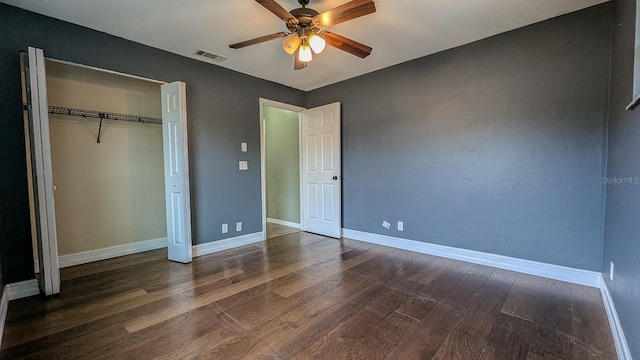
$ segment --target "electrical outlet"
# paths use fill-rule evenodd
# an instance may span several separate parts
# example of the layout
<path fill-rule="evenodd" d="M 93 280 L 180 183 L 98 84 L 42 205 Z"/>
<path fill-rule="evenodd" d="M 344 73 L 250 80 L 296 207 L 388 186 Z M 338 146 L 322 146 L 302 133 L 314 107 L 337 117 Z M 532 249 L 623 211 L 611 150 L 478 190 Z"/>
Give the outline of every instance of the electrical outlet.
<path fill-rule="evenodd" d="M 610 280 L 612 280 L 613 282 L 614 276 L 614 264 L 611 260 L 610 263 L 610 269 L 609 274 Z"/>
<path fill-rule="evenodd" d="M 390 229 L 391 224 L 389 222 L 385 221 L 383 221 L 382 226 L 387 229 Z"/>
<path fill-rule="evenodd" d="M 403 231 L 403 223 L 402 221 L 398 221 L 397 224 L 397 230 L 399 231 Z"/>
<path fill-rule="evenodd" d="M 248 162 L 246 161 L 239 161 L 239 170 L 248 170 Z"/>
<path fill-rule="evenodd" d="M 241 151 L 243 152 L 247 152 L 247 143 L 243 142 L 242 144 L 241 142 Z"/>
<path fill-rule="evenodd" d="M 242 222 L 237 222 L 236 225 L 236 232 L 238 232 L 242 231 Z"/>
<path fill-rule="evenodd" d="M 223 225 L 222 223 L 222 233 L 227 233 L 228 231 L 228 224 L 224 223 Z"/>

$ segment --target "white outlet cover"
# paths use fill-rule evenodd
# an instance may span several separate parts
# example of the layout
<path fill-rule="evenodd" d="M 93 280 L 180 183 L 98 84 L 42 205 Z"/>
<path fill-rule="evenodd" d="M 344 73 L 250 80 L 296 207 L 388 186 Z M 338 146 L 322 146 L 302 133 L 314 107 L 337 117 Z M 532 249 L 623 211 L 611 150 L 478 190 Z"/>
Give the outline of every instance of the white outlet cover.
<path fill-rule="evenodd" d="M 247 152 L 247 143 L 243 142 L 242 144 L 241 142 L 241 151 L 243 152 Z"/>
<path fill-rule="evenodd" d="M 248 162 L 246 161 L 239 161 L 239 170 L 248 170 Z"/>
<path fill-rule="evenodd" d="M 390 225 L 391 225 L 389 222 L 385 221 L 383 221 L 382 226 L 387 229 L 390 229 Z"/>
<path fill-rule="evenodd" d="M 242 222 L 237 222 L 236 225 L 236 230 L 237 232 L 242 231 Z"/>
<path fill-rule="evenodd" d="M 402 221 L 398 221 L 397 226 L 397 230 L 399 231 L 403 231 L 403 223 Z"/>
<path fill-rule="evenodd" d="M 222 224 L 222 233 L 227 233 L 228 231 L 228 224 L 224 223 L 226 224 Z"/>

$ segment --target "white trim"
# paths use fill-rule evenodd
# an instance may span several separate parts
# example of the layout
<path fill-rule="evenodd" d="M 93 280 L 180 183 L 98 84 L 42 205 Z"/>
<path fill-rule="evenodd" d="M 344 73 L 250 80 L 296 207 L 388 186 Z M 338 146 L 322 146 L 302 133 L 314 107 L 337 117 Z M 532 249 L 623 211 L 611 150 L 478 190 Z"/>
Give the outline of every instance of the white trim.
<path fill-rule="evenodd" d="M 6 318 L 9 303 L 8 294 L 6 286 L 5 286 L 3 290 L 1 299 L 0 300 L 0 346 L 1 348 L 3 334 Z"/>
<path fill-rule="evenodd" d="M 59 262 L 60 268 L 63 268 L 91 262 L 103 260 L 136 253 L 163 248 L 167 247 L 167 237 L 137 242 L 100 249 L 59 256 Z"/>
<path fill-rule="evenodd" d="M 266 222 L 280 225 L 294 228 L 299 229 L 301 229 L 301 224 L 282 220 L 273 218 L 267 218 Z"/>
<path fill-rule="evenodd" d="M 347 238 L 417 252 L 459 260 L 532 275 L 598 288 L 600 285 L 601 273 L 592 271 L 572 268 L 500 255 L 428 243 L 382 235 L 347 229 L 343 229 L 343 236 Z"/>
<path fill-rule="evenodd" d="M 205 255 L 242 246 L 261 242 L 265 240 L 265 231 L 259 232 L 221 240 L 202 244 L 195 245 L 192 247 L 193 251 L 193 257 Z"/>
<path fill-rule="evenodd" d="M 606 312 L 609 322 L 617 354 L 619 360 L 632 360 L 632 356 L 617 313 L 614 302 L 603 275 L 601 274 L 600 290 Z"/>
<path fill-rule="evenodd" d="M 8 284 L 5 286 L 5 290 L 8 296 L 8 300 L 15 300 L 39 294 L 40 292 L 36 278 L 30 280 Z"/>

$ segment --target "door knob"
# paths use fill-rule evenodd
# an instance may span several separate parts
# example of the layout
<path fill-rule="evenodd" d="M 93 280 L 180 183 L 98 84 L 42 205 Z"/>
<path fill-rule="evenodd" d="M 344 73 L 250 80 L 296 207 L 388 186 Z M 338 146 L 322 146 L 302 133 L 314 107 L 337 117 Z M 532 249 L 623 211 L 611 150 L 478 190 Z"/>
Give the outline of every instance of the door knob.
<path fill-rule="evenodd" d="M 333 176 L 332 180 L 333 179 L 334 180 L 338 180 L 338 176 Z"/>

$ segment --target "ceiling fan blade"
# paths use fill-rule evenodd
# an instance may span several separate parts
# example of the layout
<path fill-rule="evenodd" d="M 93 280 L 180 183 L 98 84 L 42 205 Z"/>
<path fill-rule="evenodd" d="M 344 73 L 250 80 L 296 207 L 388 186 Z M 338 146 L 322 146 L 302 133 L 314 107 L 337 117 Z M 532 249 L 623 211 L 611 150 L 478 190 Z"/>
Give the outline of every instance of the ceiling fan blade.
<path fill-rule="evenodd" d="M 298 23 L 298 20 L 285 9 L 274 0 L 256 0 L 258 3 L 277 16 L 286 22 L 296 24 Z"/>
<path fill-rule="evenodd" d="M 321 33 L 323 34 L 327 45 L 334 47 L 359 57 L 364 58 L 371 54 L 372 48 L 370 47 L 334 33 L 325 31 Z"/>
<path fill-rule="evenodd" d="M 329 10 L 314 17 L 319 23 L 325 27 L 331 26 L 369 14 L 376 12 L 375 3 L 371 0 L 353 0 L 349 2 Z"/>
<path fill-rule="evenodd" d="M 230 48 L 237 49 L 264 42 L 285 37 L 290 34 L 286 32 L 279 32 L 273 34 L 267 35 L 260 37 L 248 40 L 233 44 L 229 45 Z"/>
<path fill-rule="evenodd" d="M 299 70 L 303 69 L 307 67 L 307 63 L 299 60 L 299 48 L 298 48 L 295 53 L 294 56 L 294 70 Z"/>

